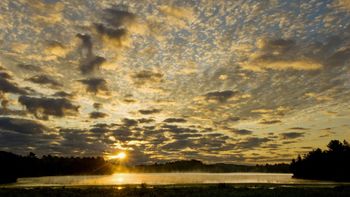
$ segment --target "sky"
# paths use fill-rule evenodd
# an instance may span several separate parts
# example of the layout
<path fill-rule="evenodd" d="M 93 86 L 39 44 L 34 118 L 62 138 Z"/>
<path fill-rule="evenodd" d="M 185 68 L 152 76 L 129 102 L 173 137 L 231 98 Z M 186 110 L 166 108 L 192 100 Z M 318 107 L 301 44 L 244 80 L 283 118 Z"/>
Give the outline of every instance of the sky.
<path fill-rule="evenodd" d="M 63 156 L 109 156 L 124 150 L 130 163 L 147 163 L 186 159 L 196 159 L 210 163 L 222 162 L 251 164 L 289 162 L 299 154 L 303 154 L 317 147 L 324 148 L 331 139 L 350 140 L 350 0 L 263 0 L 96 0 L 0 0 L 0 150 L 26 155 L 30 152 Z"/>

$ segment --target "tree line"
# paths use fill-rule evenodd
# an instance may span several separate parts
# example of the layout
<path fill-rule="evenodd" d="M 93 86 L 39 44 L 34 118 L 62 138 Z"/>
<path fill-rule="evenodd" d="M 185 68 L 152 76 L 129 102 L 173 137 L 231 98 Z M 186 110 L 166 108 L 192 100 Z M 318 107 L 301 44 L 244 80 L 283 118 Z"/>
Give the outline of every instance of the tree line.
<path fill-rule="evenodd" d="M 198 160 L 180 160 L 182 161 L 177 161 L 162 163 L 158 163 L 147 165 L 138 165 L 131 168 L 132 171 L 137 172 L 153 173 L 154 172 L 205 172 L 218 173 L 241 172 L 258 172 L 289 173 L 289 164 L 279 164 L 251 165 L 253 166 L 245 165 L 228 164 L 222 163 L 210 164 L 206 164 Z"/>
<path fill-rule="evenodd" d="M 40 158 L 36 157 L 35 153 L 30 153 L 26 156 L 22 156 L 7 152 L 0 151 L 0 182 L 13 182 L 18 177 L 34 177 L 43 176 L 66 175 L 96 175 L 109 174 L 113 173 L 113 166 L 101 157 L 61 157 L 46 155 Z"/>
<path fill-rule="evenodd" d="M 322 180 L 343 181 L 350 181 L 350 145 L 345 139 L 343 143 L 338 140 L 333 140 L 329 142 L 327 150 L 322 150 L 318 148 L 310 152 L 302 157 L 300 156 L 295 160 L 293 158 L 291 165 L 291 172 L 293 173 L 293 177 L 297 178 L 308 179 Z"/>

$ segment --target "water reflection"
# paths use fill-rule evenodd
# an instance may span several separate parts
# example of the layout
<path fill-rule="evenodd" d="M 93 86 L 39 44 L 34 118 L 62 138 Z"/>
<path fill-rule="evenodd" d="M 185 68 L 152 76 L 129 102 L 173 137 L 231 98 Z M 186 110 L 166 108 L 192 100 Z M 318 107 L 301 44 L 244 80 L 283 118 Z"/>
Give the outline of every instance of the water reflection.
<path fill-rule="evenodd" d="M 91 185 L 118 185 L 141 184 L 159 185 L 170 184 L 191 184 L 224 183 L 258 183 L 281 184 L 334 184 L 331 182 L 293 179 L 291 174 L 254 173 L 119 173 L 114 175 L 104 176 L 54 176 L 48 177 L 26 178 L 20 178 L 17 183 L 9 185 L 14 187 L 21 186 L 68 186 Z"/>

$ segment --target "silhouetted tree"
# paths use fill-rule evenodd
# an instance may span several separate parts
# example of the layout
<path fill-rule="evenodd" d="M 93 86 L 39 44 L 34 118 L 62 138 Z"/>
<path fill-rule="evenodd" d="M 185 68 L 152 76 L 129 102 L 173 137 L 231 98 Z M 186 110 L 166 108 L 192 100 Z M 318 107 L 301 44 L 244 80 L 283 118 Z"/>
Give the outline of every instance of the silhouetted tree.
<path fill-rule="evenodd" d="M 42 176 L 65 175 L 78 175 L 101 174 L 109 174 L 113 173 L 112 165 L 101 157 L 86 157 L 82 158 L 78 157 L 59 157 L 48 155 L 41 158 L 36 157 L 35 153 L 30 153 L 26 156 L 21 156 L 6 152 L 0 150 L 0 183 L 10 182 L 15 180 L 16 177 L 29 177 Z"/>
<path fill-rule="evenodd" d="M 311 151 L 302 158 L 298 156 L 297 160 L 292 160 L 290 167 L 292 173 L 295 178 L 314 179 L 322 180 L 345 181 L 350 181 L 350 147 L 348 141 L 341 142 L 337 140 L 331 140 L 328 145 L 328 150 L 323 151 L 319 148 Z"/>

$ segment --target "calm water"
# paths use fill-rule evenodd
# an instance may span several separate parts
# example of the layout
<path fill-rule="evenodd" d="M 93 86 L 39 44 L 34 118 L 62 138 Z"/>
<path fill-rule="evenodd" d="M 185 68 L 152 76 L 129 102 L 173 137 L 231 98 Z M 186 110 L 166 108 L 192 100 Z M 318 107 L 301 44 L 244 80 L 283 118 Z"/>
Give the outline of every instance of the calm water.
<path fill-rule="evenodd" d="M 54 176 L 48 177 L 26 178 L 19 178 L 17 183 L 8 185 L 12 187 L 29 186 L 72 186 L 95 185 L 115 185 L 138 184 L 146 183 L 152 185 L 177 184 L 196 184 L 219 183 L 259 183 L 282 184 L 334 184 L 333 182 L 315 181 L 297 179 L 293 179 L 291 174 L 260 173 L 118 173 L 118 174 L 102 176 Z"/>

